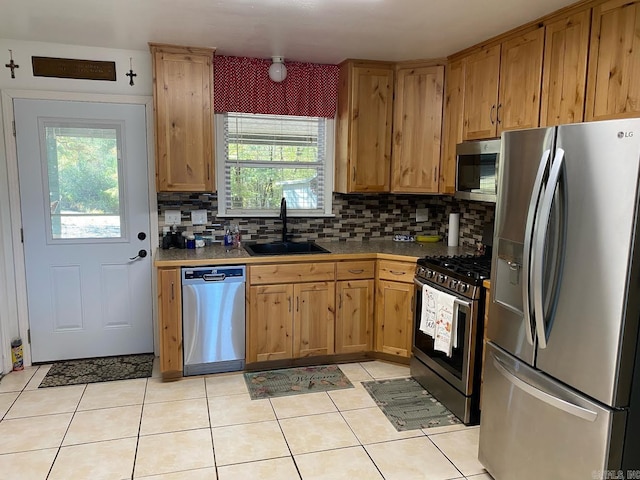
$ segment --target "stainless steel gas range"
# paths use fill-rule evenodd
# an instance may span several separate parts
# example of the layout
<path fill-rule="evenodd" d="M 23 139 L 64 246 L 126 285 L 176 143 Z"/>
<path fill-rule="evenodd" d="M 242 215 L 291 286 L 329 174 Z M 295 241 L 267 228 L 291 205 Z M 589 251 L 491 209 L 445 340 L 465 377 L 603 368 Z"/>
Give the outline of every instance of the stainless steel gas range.
<path fill-rule="evenodd" d="M 415 322 L 410 370 L 413 377 L 438 400 L 466 424 L 477 424 L 479 420 L 480 380 L 482 365 L 483 320 L 485 299 L 485 291 L 482 285 L 483 280 L 489 278 L 491 259 L 491 255 L 475 256 L 470 255 L 450 257 L 427 257 L 418 260 L 415 278 Z M 426 333 L 421 327 L 422 304 L 424 291 L 430 289 L 449 294 L 453 305 L 452 315 L 456 341 L 451 349 L 451 353 L 436 350 L 434 336 Z"/>

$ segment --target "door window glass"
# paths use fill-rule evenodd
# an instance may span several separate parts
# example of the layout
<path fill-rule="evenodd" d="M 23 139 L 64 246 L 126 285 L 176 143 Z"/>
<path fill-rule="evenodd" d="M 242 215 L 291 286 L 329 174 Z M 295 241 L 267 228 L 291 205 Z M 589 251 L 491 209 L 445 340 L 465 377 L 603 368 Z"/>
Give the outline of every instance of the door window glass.
<path fill-rule="evenodd" d="M 46 163 L 45 180 L 48 186 L 49 198 L 49 208 L 48 223 L 50 240 L 97 239 L 112 239 L 124 237 L 122 175 L 120 136 L 120 125 L 107 125 L 67 124 L 44 122 L 44 143 Z"/>

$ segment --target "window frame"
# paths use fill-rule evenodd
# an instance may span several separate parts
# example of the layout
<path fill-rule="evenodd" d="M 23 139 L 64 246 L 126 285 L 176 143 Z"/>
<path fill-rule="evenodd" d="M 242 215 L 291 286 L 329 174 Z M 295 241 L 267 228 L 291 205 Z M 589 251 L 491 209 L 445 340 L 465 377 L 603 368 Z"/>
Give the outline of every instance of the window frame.
<path fill-rule="evenodd" d="M 224 218 L 269 218 L 278 217 L 280 213 L 279 209 L 267 210 L 245 210 L 241 212 L 228 212 L 226 205 L 227 198 L 225 186 L 227 181 L 226 176 L 226 150 L 224 128 L 224 113 L 215 113 L 214 122 L 216 145 L 215 150 L 216 186 L 217 194 L 217 217 Z M 321 218 L 326 217 L 334 217 L 333 205 L 334 166 L 335 144 L 335 118 L 324 118 L 325 123 L 325 141 L 324 178 L 324 203 L 322 211 L 316 210 L 288 209 L 287 214 L 290 217 Z"/>

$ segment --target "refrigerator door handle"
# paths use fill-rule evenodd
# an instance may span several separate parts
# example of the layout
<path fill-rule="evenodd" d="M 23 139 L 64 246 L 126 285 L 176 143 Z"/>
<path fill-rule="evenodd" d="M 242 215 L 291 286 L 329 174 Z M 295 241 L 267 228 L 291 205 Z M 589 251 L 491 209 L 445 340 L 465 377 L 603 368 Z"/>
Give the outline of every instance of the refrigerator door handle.
<path fill-rule="evenodd" d="M 534 231 L 538 211 L 540 206 L 544 188 L 543 182 L 550 165 L 550 150 L 545 150 L 541 158 L 537 174 L 535 180 L 527 214 L 523 253 L 523 262 L 522 266 L 524 283 L 522 292 L 523 296 L 523 309 L 527 340 L 530 345 L 534 345 L 532 321 L 532 303 L 530 297 L 530 289 L 532 281 L 531 276 L 531 256 Z"/>
<path fill-rule="evenodd" d="M 522 380 L 497 358 L 493 356 L 493 363 L 496 369 L 512 384 L 521 390 L 543 402 L 549 405 L 572 415 L 583 419 L 590 422 L 594 422 L 598 418 L 598 413 L 587 409 L 551 395 L 537 388 Z"/>
<path fill-rule="evenodd" d="M 560 180 L 560 176 L 564 166 L 565 153 L 562 148 L 558 148 L 553 161 L 548 181 L 541 208 L 540 219 L 537 219 L 538 225 L 533 253 L 535 261 L 533 267 L 534 316 L 534 319 L 539 348 L 545 349 L 547 345 L 547 334 L 545 330 L 545 315 L 543 303 L 543 275 L 545 242 L 548 231 L 549 223 L 553 201 L 556 189 Z"/>

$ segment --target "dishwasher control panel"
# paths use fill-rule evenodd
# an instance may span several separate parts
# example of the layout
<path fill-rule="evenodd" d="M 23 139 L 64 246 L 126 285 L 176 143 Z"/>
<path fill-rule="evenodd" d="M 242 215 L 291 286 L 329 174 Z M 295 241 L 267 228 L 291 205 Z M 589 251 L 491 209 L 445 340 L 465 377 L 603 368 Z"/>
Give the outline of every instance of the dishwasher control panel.
<path fill-rule="evenodd" d="M 213 267 L 183 268 L 182 270 L 183 280 L 197 280 L 210 281 L 235 278 L 244 280 L 245 274 L 245 266 L 240 267 Z"/>

